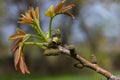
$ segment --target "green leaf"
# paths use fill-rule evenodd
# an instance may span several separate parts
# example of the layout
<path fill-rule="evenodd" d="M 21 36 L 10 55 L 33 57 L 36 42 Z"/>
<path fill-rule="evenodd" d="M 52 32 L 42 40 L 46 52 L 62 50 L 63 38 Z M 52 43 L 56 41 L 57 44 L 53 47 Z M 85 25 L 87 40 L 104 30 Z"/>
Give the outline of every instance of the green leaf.
<path fill-rule="evenodd" d="M 49 10 L 45 11 L 44 15 L 45 13 L 45 16 L 49 17 L 53 17 L 55 15 L 54 12 L 54 6 L 52 5 L 47 9 Z"/>

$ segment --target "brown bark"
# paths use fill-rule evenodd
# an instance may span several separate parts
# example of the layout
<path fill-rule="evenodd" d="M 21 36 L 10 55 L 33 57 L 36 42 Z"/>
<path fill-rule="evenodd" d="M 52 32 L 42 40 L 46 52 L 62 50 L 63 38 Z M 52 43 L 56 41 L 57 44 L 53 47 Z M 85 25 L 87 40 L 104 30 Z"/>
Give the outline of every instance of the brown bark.
<path fill-rule="evenodd" d="M 61 54 L 69 56 L 80 62 L 80 64 L 82 64 L 82 67 L 86 67 L 91 69 L 95 71 L 96 71 L 96 72 L 101 74 L 107 78 L 107 80 L 120 80 L 120 77 L 119 76 L 115 76 L 113 75 L 108 71 L 102 68 L 96 64 L 94 64 L 91 62 L 85 59 L 79 55 L 77 54 L 74 53 L 76 52 L 70 53 L 72 52 L 68 49 L 64 47 L 60 46 L 58 46 L 58 49 L 60 53 Z M 80 66 L 78 65 L 75 67 L 80 68 L 81 68 L 81 65 Z"/>

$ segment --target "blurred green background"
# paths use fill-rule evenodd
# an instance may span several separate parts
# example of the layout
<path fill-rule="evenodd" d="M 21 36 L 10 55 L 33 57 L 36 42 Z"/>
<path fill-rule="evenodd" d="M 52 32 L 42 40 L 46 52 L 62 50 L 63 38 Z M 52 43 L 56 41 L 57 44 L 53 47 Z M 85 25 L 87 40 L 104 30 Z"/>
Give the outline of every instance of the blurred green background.
<path fill-rule="evenodd" d="M 67 16 L 61 15 L 63 16 L 57 16 L 54 21 L 53 24 L 54 29 L 60 28 L 60 29 L 62 33 L 62 37 L 63 43 L 67 44 L 71 44 L 75 45 L 76 51 L 82 56 L 88 60 L 92 59 L 91 58 L 91 54 L 92 54 L 96 55 L 97 59 L 99 65 L 108 70 L 116 74 L 117 75 L 119 74 L 120 66 L 120 61 L 119 63 L 120 57 L 120 25 L 120 0 L 67 0 L 67 1 L 66 5 L 71 3 L 75 3 L 75 7 L 71 11 L 76 18 L 77 19 L 73 20 Z M 0 76 L 1 80 L 74 80 L 99 80 L 104 77 L 100 76 L 102 75 L 97 74 L 93 71 L 85 68 L 85 69 L 80 70 L 73 67 L 74 63 L 76 63 L 77 62 L 69 57 L 63 56 L 62 55 L 55 57 L 48 57 L 44 56 L 43 51 L 41 48 L 34 46 L 29 46 L 25 47 L 25 59 L 28 66 L 32 74 L 28 75 L 23 75 L 19 72 L 16 72 L 14 68 L 13 57 L 13 56 L 9 51 L 9 49 L 12 44 L 11 42 L 7 41 L 7 37 L 14 33 L 17 27 L 21 28 L 25 31 L 29 33 L 34 33 L 34 31 L 27 25 L 23 25 L 17 24 L 18 16 L 19 18 L 20 14 L 26 12 L 31 6 L 34 7 L 39 6 L 41 26 L 44 32 L 46 32 L 48 28 L 48 23 L 49 19 L 48 18 L 44 16 L 44 12 L 51 4 L 56 5 L 60 0 L 0 0 Z"/>

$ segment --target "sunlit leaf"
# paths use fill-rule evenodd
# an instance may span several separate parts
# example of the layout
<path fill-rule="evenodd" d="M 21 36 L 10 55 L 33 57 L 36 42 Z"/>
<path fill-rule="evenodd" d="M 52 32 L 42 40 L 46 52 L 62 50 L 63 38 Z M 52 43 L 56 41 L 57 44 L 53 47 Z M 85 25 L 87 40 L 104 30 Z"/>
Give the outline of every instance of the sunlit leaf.
<path fill-rule="evenodd" d="M 36 18 L 39 18 L 39 9 L 40 8 L 36 7 L 35 12 Z"/>
<path fill-rule="evenodd" d="M 52 4 L 45 13 L 45 16 L 49 17 L 53 17 L 54 15 L 54 10 L 53 12 L 54 6 Z"/>
<path fill-rule="evenodd" d="M 31 8 L 24 14 L 21 14 L 21 18 L 20 16 L 18 23 L 25 24 L 31 24 L 35 22 L 36 22 L 36 19 L 38 22 L 39 18 L 39 14 L 38 7 L 35 8 L 37 9 Z"/>
<path fill-rule="evenodd" d="M 45 13 L 46 16 L 49 17 L 54 17 L 52 16 L 57 15 L 63 13 L 64 13 L 70 16 L 73 18 L 74 18 L 73 15 L 72 15 L 69 13 L 65 13 L 67 11 L 73 8 L 74 4 L 71 4 L 65 7 L 63 7 L 67 0 L 64 0 L 60 2 L 54 7 L 51 5 Z"/>

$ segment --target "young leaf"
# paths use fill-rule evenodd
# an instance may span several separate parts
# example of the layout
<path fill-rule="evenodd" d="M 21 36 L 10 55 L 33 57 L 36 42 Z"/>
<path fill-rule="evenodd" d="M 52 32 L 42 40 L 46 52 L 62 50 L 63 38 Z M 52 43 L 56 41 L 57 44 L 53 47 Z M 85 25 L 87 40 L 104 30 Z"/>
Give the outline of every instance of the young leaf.
<path fill-rule="evenodd" d="M 9 40 L 13 40 L 18 39 L 24 37 L 24 35 L 22 34 L 15 34 L 11 35 L 8 39 Z"/>
<path fill-rule="evenodd" d="M 74 15 L 70 14 L 72 13 L 65 12 L 63 13 L 69 16 L 73 19 L 75 19 Z"/>
<path fill-rule="evenodd" d="M 18 48 L 15 52 L 14 57 L 14 61 L 15 69 L 17 70 L 18 63 L 20 59 L 20 55 L 19 50 Z"/>
<path fill-rule="evenodd" d="M 57 5 L 54 10 L 55 15 L 57 13 L 59 13 L 59 12 L 63 6 L 66 2 L 66 0 L 64 0 L 59 3 Z"/>
<path fill-rule="evenodd" d="M 21 19 L 20 17 L 18 23 L 25 24 L 30 24 L 30 25 L 34 23 L 36 23 L 36 21 L 39 21 L 39 14 L 38 7 L 35 8 L 37 9 L 31 8 L 24 14 L 21 14 Z"/>
<path fill-rule="evenodd" d="M 28 68 L 24 62 L 24 68 L 26 73 L 30 74 L 30 70 L 29 72 Z"/>
<path fill-rule="evenodd" d="M 20 64 L 19 65 L 20 69 L 23 74 L 27 73 L 30 74 L 30 73 L 24 61 L 24 58 L 22 56 L 20 59 Z"/>
<path fill-rule="evenodd" d="M 22 43 L 22 39 L 19 39 L 16 41 L 15 42 L 11 48 L 10 51 L 13 52 L 15 51 L 18 46 L 21 41 Z"/>
<path fill-rule="evenodd" d="M 71 4 L 67 6 L 62 8 L 61 11 L 63 13 L 73 8 L 74 4 Z"/>
<path fill-rule="evenodd" d="M 16 29 L 17 33 L 12 35 L 7 39 L 9 40 L 13 40 L 18 39 L 24 37 L 24 36 L 26 33 L 22 30 L 18 28 Z"/>
<path fill-rule="evenodd" d="M 22 57 L 20 58 L 20 62 L 19 66 L 22 73 L 25 74 L 24 62 Z"/>
<path fill-rule="evenodd" d="M 54 6 L 52 4 L 45 13 L 45 16 L 49 17 L 53 17 L 54 16 L 54 12 L 53 9 L 54 11 Z"/>
<path fill-rule="evenodd" d="M 21 34 L 25 35 L 26 33 L 21 29 L 17 28 L 17 30 L 16 28 L 17 34 Z"/>

